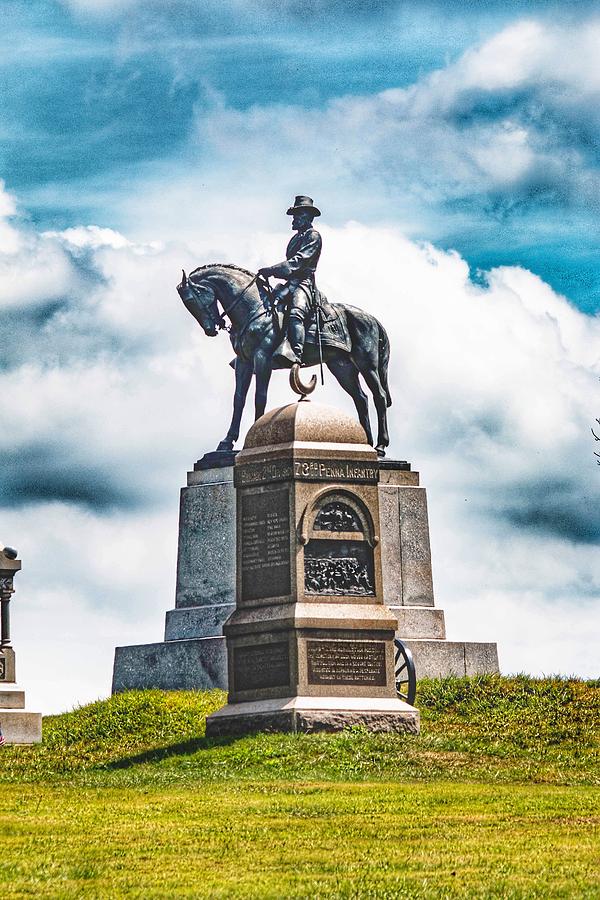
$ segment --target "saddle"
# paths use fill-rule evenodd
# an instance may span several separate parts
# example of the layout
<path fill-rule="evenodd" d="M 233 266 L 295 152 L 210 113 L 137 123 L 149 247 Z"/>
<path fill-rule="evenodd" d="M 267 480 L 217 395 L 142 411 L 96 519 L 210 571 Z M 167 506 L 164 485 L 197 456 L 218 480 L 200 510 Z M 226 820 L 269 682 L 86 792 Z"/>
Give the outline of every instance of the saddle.
<path fill-rule="evenodd" d="M 317 290 L 318 300 L 318 310 L 320 318 L 321 334 L 321 343 L 323 347 L 330 347 L 349 352 L 351 351 L 351 341 L 343 308 L 338 304 L 331 304 L 323 293 Z M 317 309 L 312 306 L 310 315 L 306 323 L 306 334 L 305 343 L 318 345 L 317 322 L 316 324 Z"/>
<path fill-rule="evenodd" d="M 317 301 L 320 319 L 321 335 L 321 346 L 335 348 L 347 352 L 351 351 L 351 340 L 347 325 L 344 309 L 341 305 L 330 303 L 325 295 L 317 289 Z M 318 346 L 317 318 L 317 307 L 311 302 L 310 312 L 305 322 L 306 334 L 304 343 Z M 279 320 L 280 331 L 285 331 L 287 316 L 286 311 L 279 307 L 276 312 Z M 267 309 L 270 305 L 271 300 L 262 284 L 257 282 L 260 295 Z"/>

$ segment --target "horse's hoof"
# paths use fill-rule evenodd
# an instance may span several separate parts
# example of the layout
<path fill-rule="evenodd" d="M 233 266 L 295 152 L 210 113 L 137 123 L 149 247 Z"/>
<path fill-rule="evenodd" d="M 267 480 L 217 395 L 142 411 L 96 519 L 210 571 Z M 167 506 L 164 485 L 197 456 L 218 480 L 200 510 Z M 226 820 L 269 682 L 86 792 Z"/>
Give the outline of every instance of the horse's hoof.
<path fill-rule="evenodd" d="M 227 440 L 222 440 L 218 445 L 217 452 L 228 452 L 233 450 L 233 446 L 234 442 Z"/>

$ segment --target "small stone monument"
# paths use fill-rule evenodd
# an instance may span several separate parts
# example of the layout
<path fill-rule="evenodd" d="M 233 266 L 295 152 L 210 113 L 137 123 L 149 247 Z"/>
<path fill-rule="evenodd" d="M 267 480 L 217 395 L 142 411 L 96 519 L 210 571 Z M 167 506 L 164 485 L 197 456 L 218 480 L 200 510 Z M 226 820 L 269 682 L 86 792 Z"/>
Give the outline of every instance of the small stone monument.
<path fill-rule="evenodd" d="M 17 558 L 17 552 L 9 547 L 3 547 L 0 551 L 0 616 L 1 620 L 0 637 L 0 728 L 6 744 L 27 744 L 40 742 L 42 738 L 42 717 L 40 713 L 25 712 L 25 692 L 16 685 L 16 675 L 15 652 L 11 644 L 10 623 L 10 602 L 14 592 L 13 581 L 15 575 L 21 568 L 21 562 Z"/>
<path fill-rule="evenodd" d="M 236 607 L 223 628 L 227 640 L 229 704 L 207 718 L 207 735 L 235 735 L 257 730 L 305 731 L 336 730 L 359 723 L 373 730 L 419 733 L 419 711 L 397 698 L 394 668 L 394 639 L 398 621 L 383 600 L 379 529 L 378 458 L 359 423 L 339 411 L 303 400 L 265 413 L 248 432 L 244 447 L 235 460 L 234 477 L 237 499 L 237 582 Z"/>

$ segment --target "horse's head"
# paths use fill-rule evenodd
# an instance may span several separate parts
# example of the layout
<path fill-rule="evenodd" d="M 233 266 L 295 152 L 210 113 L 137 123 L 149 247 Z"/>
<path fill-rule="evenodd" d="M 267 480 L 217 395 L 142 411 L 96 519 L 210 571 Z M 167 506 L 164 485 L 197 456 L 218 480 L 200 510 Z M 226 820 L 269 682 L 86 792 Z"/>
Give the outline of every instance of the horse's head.
<path fill-rule="evenodd" d="M 176 288 L 185 306 L 202 327 L 207 336 L 213 337 L 217 335 L 219 328 L 224 327 L 224 321 L 219 310 L 215 291 L 209 280 L 205 278 L 194 279 L 192 274 L 192 281 L 187 277 L 185 271 L 182 269 L 182 281 Z"/>

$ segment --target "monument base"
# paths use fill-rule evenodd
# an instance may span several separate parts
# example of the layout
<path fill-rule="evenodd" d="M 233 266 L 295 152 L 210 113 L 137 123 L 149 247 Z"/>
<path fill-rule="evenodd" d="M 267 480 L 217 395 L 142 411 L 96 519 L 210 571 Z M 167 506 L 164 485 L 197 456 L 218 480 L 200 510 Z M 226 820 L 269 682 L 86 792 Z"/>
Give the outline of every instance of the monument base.
<path fill-rule="evenodd" d="M 193 690 L 228 689 L 227 656 L 222 626 L 235 608 L 235 528 L 236 500 L 233 479 L 234 452 L 209 452 L 193 466 L 181 495 L 176 606 L 166 613 L 164 642 L 116 648 L 112 692 L 134 689 Z M 397 636 L 412 650 L 418 678 L 491 674 L 499 672 L 497 646 L 491 643 L 447 641 L 443 609 L 435 607 L 429 545 L 429 528 L 425 488 L 419 487 L 419 476 L 406 461 L 380 460 L 379 502 L 385 601 L 398 620 Z"/>
<path fill-rule="evenodd" d="M 499 670 L 497 644 L 492 642 L 473 642 L 451 641 L 443 639 L 406 639 L 400 634 L 402 640 L 412 653 L 418 678 L 441 678 L 450 676 L 459 677 L 498 674 Z"/>
<path fill-rule="evenodd" d="M 233 483 L 233 465 L 236 451 L 216 451 L 204 455 L 187 475 L 187 485 L 181 490 L 176 595 L 176 606 L 166 613 L 164 641 L 149 644 L 117 647 L 115 651 L 112 693 L 137 689 L 188 690 L 227 689 L 227 658 L 222 626 L 235 607 L 235 493 Z"/>
<path fill-rule="evenodd" d="M 27 744 L 38 743 L 42 741 L 42 713 L 29 712 L 25 711 L 25 692 L 14 683 L 0 683 L 0 728 L 6 744 Z"/>
<path fill-rule="evenodd" d="M 227 656 L 224 636 L 160 642 L 152 644 L 117 647 L 115 653 L 112 690 L 112 694 L 129 690 L 159 689 L 164 690 L 209 690 L 217 687 L 227 689 Z"/>
<path fill-rule="evenodd" d="M 0 725 L 6 744 L 27 744 L 40 743 L 42 740 L 42 717 L 41 713 L 26 712 L 22 710 L 12 710 L 8 711 L 0 710 Z"/>
<path fill-rule="evenodd" d="M 309 733 L 318 731 L 335 732 L 357 725 L 365 727 L 371 732 L 403 733 L 418 734 L 420 730 L 420 715 L 418 710 L 400 700 L 387 698 L 333 697 L 319 697 L 297 696 L 296 697 L 229 704 L 209 716 L 206 721 L 206 737 L 238 736 L 255 732 L 295 732 Z"/>

